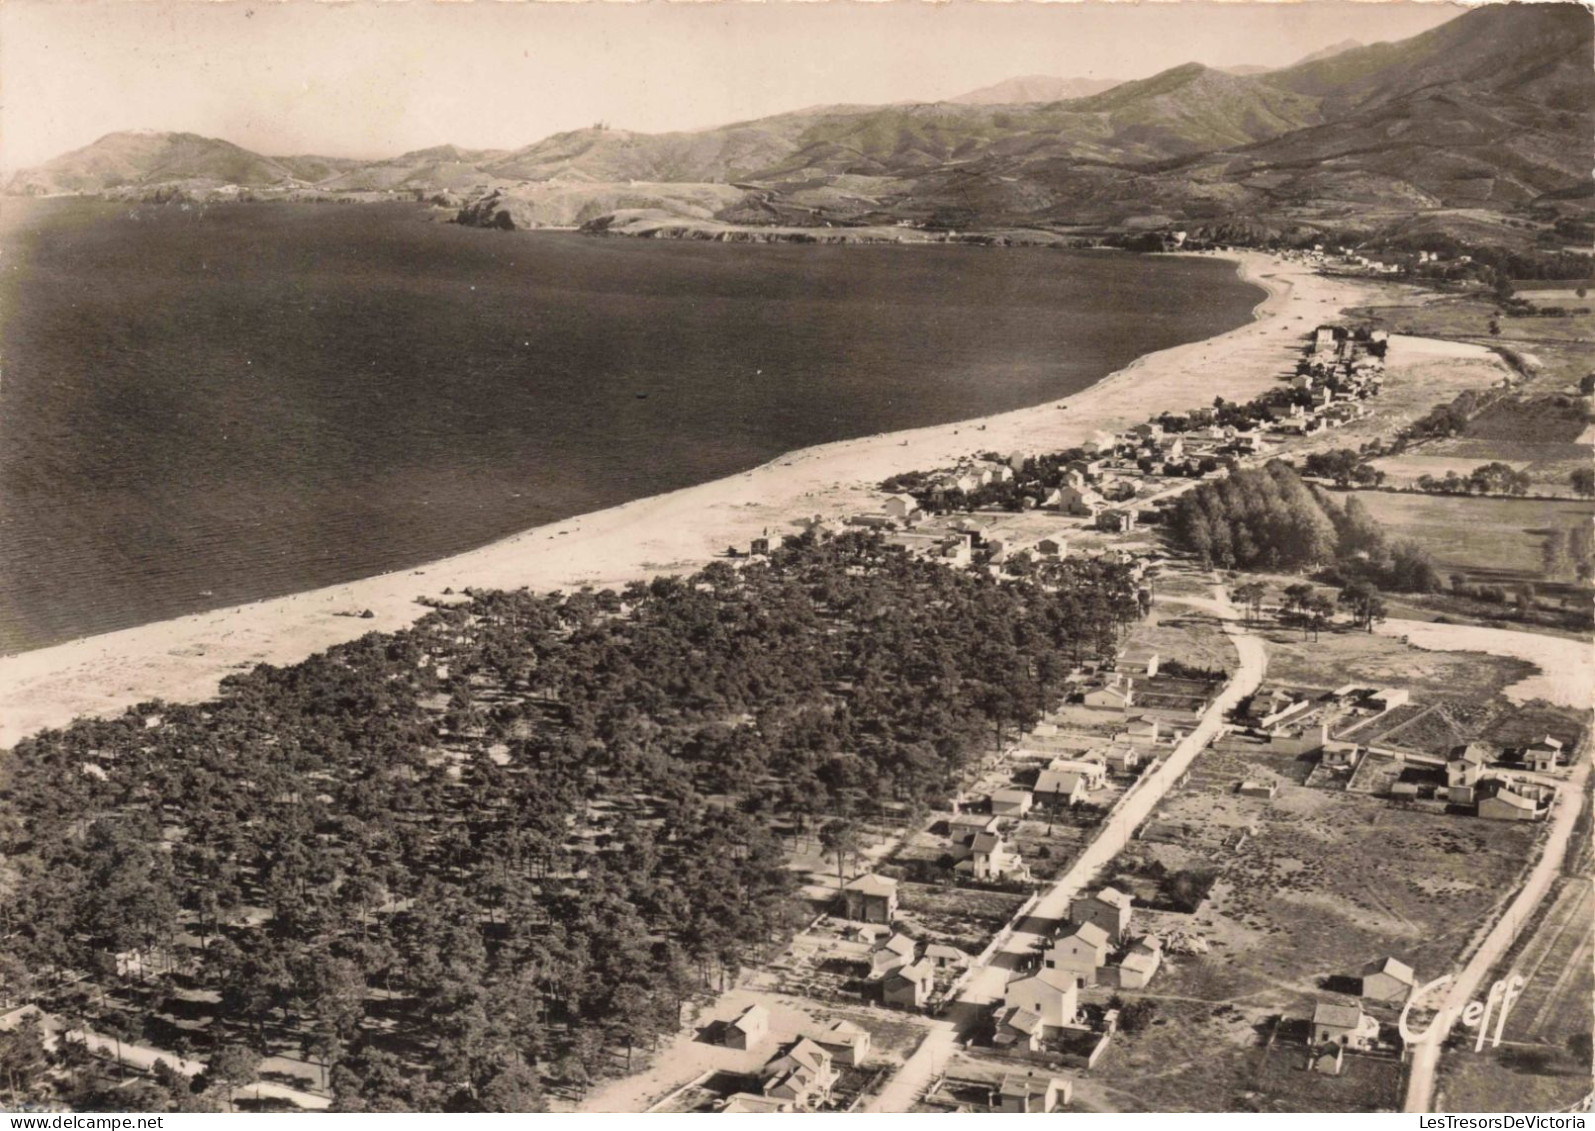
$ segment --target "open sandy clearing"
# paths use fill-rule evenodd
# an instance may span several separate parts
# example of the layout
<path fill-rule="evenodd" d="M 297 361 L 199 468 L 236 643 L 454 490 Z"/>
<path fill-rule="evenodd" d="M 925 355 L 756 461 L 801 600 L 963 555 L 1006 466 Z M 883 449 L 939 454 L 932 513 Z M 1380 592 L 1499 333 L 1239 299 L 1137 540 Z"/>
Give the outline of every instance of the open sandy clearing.
<path fill-rule="evenodd" d="M 1538 698 L 1575 709 L 1589 709 L 1595 699 L 1595 642 L 1485 627 L 1389 619 L 1376 627 L 1379 634 L 1405 638 L 1411 645 L 1430 651 L 1469 651 L 1516 658 L 1535 665 L 1540 672 L 1505 688 L 1503 694 L 1518 703 Z"/>

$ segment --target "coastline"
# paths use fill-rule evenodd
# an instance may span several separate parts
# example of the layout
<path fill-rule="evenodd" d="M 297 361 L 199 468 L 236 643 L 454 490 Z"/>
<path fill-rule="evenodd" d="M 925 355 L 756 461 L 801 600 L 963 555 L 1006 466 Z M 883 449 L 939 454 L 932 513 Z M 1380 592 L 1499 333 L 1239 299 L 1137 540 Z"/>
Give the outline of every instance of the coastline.
<path fill-rule="evenodd" d="M 213 695 L 221 678 L 259 663 L 286 664 L 371 631 L 397 631 L 426 612 L 415 598 L 470 587 L 547 589 L 614 586 L 662 572 L 691 572 L 733 544 L 744 548 L 753 537 L 791 533 L 798 518 L 869 510 L 873 485 L 896 472 L 945 466 L 978 449 L 1048 451 L 1078 443 L 1097 429 L 1118 430 L 1157 413 L 1255 396 L 1286 372 L 1303 333 L 1365 299 L 1363 283 L 1314 275 L 1307 267 L 1249 251 L 1233 254 L 1240 277 L 1266 289 L 1249 323 L 1222 334 L 1142 356 L 1078 393 L 1036 406 L 959 422 L 847 440 L 792 451 L 750 471 L 527 530 L 474 550 L 424 565 L 320 589 L 174 618 L 0 658 L 0 750 L 43 728 L 62 726 L 81 715 L 111 715 L 144 700 L 196 701 Z"/>

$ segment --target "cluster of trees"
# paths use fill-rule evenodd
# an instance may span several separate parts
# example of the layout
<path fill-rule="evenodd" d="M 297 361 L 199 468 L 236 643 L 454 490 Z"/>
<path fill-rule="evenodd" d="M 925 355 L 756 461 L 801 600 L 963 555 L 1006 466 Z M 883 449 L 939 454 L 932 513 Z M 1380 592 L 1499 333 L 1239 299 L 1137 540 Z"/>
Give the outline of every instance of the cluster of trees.
<path fill-rule="evenodd" d="M 1569 477 L 1569 484 L 1576 494 L 1586 497 L 1595 497 L 1595 468 L 1587 467 L 1580 467 L 1573 470 Z"/>
<path fill-rule="evenodd" d="M 1457 395 L 1451 402 L 1435 406 L 1427 414 L 1411 424 L 1401 433 L 1400 439 L 1404 441 L 1418 441 L 1430 439 L 1445 439 L 1462 433 L 1473 418 L 1486 406 L 1477 392 L 1466 390 Z"/>
<path fill-rule="evenodd" d="M 1389 589 L 1408 592 L 1433 592 L 1442 587 L 1441 577 L 1431 557 L 1413 541 L 1391 541 L 1355 495 L 1339 505 L 1324 492 L 1305 484 L 1290 465 L 1275 459 L 1259 470 L 1243 470 L 1187 493 L 1173 509 L 1167 525 L 1175 544 L 1194 553 L 1205 566 L 1242 570 L 1301 571 L 1333 566 L 1341 577 L 1365 580 Z"/>
<path fill-rule="evenodd" d="M 1166 526 L 1177 544 L 1195 553 L 1205 566 L 1215 565 L 1227 569 L 1296 569 L 1317 567 L 1333 560 L 1336 550 L 1336 528 L 1318 499 L 1288 465 L 1275 459 L 1259 470 L 1240 470 L 1219 481 L 1206 483 L 1180 497 Z"/>
<path fill-rule="evenodd" d="M 1072 658 L 1107 657 L 1140 609 L 1127 567 L 1111 562 L 1040 563 L 1030 579 L 1005 581 L 912 558 L 867 535 L 820 542 L 808 536 L 768 558 L 606 592 L 475 592 L 393 635 L 371 634 L 287 668 L 264 666 L 225 679 L 219 698 L 199 705 L 143 704 L 116 720 L 84 720 L 19 742 L 8 765 L 0 848 L 8 863 L 1 962 L 11 994 L 204 1060 L 234 1046 L 313 1058 L 345 1110 L 528 1110 L 548 1082 L 573 1087 L 678 1026 L 682 1003 L 784 938 L 796 922 L 779 834 L 942 794 L 970 757 L 1062 697 Z M 216 996 L 201 1034 L 171 1025 L 169 1002 L 178 987 Z M 845 855 L 848 839 L 831 828 L 827 846 Z"/>
<path fill-rule="evenodd" d="M 1376 486 L 1383 482 L 1386 474 L 1373 468 L 1368 462 L 1364 453 L 1350 449 L 1338 449 L 1331 451 L 1309 453 L 1305 458 L 1303 473 L 1307 476 L 1332 480 L 1337 486 L 1344 488 L 1354 485 L 1364 487 Z"/>
<path fill-rule="evenodd" d="M 1532 480 L 1526 471 L 1517 470 L 1507 464 L 1497 461 L 1478 466 L 1466 477 L 1458 475 L 1456 471 L 1450 470 L 1442 477 L 1424 474 L 1415 481 L 1421 491 L 1445 494 L 1480 495 L 1501 494 L 1519 497 L 1524 496 L 1532 485 Z"/>

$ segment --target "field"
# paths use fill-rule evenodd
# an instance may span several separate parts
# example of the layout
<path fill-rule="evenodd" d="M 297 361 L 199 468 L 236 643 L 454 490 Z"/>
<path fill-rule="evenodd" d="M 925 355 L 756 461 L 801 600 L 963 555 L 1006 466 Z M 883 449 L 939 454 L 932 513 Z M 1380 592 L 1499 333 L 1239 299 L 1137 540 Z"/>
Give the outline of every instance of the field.
<path fill-rule="evenodd" d="M 1395 638 L 1355 631 L 1325 633 L 1317 640 L 1304 640 L 1301 632 L 1278 628 L 1267 632 L 1270 680 L 1331 688 L 1350 681 L 1372 686 L 1403 686 L 1420 702 L 1433 699 L 1479 703 L 1486 702 L 1511 685 L 1536 673 L 1536 667 L 1524 661 L 1472 652 L 1429 651 L 1412 648 Z"/>
<path fill-rule="evenodd" d="M 1156 1017 L 1146 1029 L 1117 1037 L 1089 1079 L 1077 1089 L 1080 1108 L 1110 1111 L 1206 1111 L 1301 1112 L 1398 1110 L 1400 1099 L 1400 1065 L 1391 1057 L 1346 1056 L 1344 1075 L 1335 1078 L 1304 1071 L 1305 1047 L 1281 1026 L 1279 1039 L 1270 1043 L 1276 1017 L 1220 1002 L 1159 1001 Z"/>
<path fill-rule="evenodd" d="M 1163 663 L 1174 661 L 1193 667 L 1214 670 L 1230 670 L 1236 665 L 1235 648 L 1212 614 L 1180 603 L 1174 596 L 1158 601 L 1149 619 L 1136 626 L 1129 637 L 1128 646 L 1133 649 L 1146 649 L 1157 653 Z M 1210 599 L 1211 586 L 1199 595 Z"/>
<path fill-rule="evenodd" d="M 1592 1026 L 1591 946 L 1595 941 L 1595 908 L 1587 876 L 1568 876 L 1553 890 L 1527 933 L 1491 975 L 1492 980 L 1516 973 L 1527 979 L 1521 997 L 1507 1017 L 1501 1047 L 1474 1052 L 1471 1044 L 1448 1051 L 1443 1059 L 1441 1100 L 1446 1111 L 1557 1110 L 1583 1097 L 1591 1087 L 1587 1043 Z M 1582 1053 L 1570 1047 L 1581 1034 L 1585 1042 Z"/>
<path fill-rule="evenodd" d="M 1204 915 L 1212 923 L 1213 937 L 1224 942 L 1222 958 L 1176 959 L 1159 992 L 1226 999 L 1252 998 L 1275 1007 L 1303 1004 L 1331 978 L 1356 973 L 1368 960 L 1394 952 L 1423 975 L 1444 973 L 1529 859 L 1538 830 L 1393 807 L 1366 795 L 1303 788 L 1274 767 L 1297 759 L 1233 747 L 1204 753 L 1188 789 L 1172 796 L 1159 812 L 1174 820 L 1196 820 L 1219 804 L 1239 810 L 1253 834 L 1232 853 L 1209 852 L 1206 863 L 1224 870 Z M 1281 783 L 1274 800 L 1234 797 L 1232 783 L 1245 778 L 1271 778 Z"/>
<path fill-rule="evenodd" d="M 1488 329 L 1497 306 L 1485 296 L 1438 297 L 1425 303 L 1379 306 L 1351 312 L 1355 316 L 1363 316 L 1394 333 L 1406 333 L 1467 341 L 1489 347 L 1503 347 L 1533 357 L 1535 377 L 1528 384 L 1535 391 L 1552 391 L 1577 380 L 1589 371 L 1588 343 L 1595 338 L 1595 313 L 1554 318 L 1498 318 L 1499 335 L 1491 335 Z M 1553 300 L 1536 295 L 1543 306 Z M 1576 302 L 1580 305 L 1595 307 L 1595 302 Z"/>
<path fill-rule="evenodd" d="M 1463 434 L 1463 441 L 1548 446 L 1575 444 L 1587 426 L 1587 415 L 1576 403 L 1560 397 L 1535 397 L 1531 398 L 1510 398 L 1491 405 L 1471 420 Z"/>
<path fill-rule="evenodd" d="M 1591 1084 L 1590 1066 L 1565 1054 L 1555 1055 L 1508 1045 L 1475 1053 L 1471 1045 L 1447 1053 L 1442 1062 L 1435 1110 L 1459 1112 L 1552 1112 L 1564 1109 L 1589 1095 Z"/>
<path fill-rule="evenodd" d="M 1570 1037 L 1591 1032 L 1592 973 L 1591 951 L 1595 936 L 1595 902 L 1588 877 L 1570 877 L 1564 880 L 1510 968 L 1528 980 L 1522 997 L 1507 1018 L 1505 1040 L 1565 1047 Z"/>
<path fill-rule="evenodd" d="M 1449 471 L 1465 479 L 1481 464 L 1495 460 L 1507 463 L 1516 471 L 1531 467 L 1532 455 L 1527 459 L 1508 459 L 1493 455 L 1485 458 L 1438 454 L 1439 445 L 1426 445 L 1397 456 L 1387 457 L 1371 461 L 1372 466 L 1386 475 L 1384 485 L 1398 488 L 1415 486 L 1418 479 L 1426 474 L 1442 480 Z"/>
<path fill-rule="evenodd" d="M 1444 572 L 1457 571 L 1493 581 L 1541 579 L 1541 550 L 1548 527 L 1567 528 L 1595 517 L 1595 501 L 1585 502 L 1445 496 L 1368 491 L 1354 495 L 1375 519 L 1403 538 L 1411 538 L 1430 551 Z"/>
<path fill-rule="evenodd" d="M 1302 787 L 1303 760 L 1271 754 L 1263 746 L 1229 741 L 1200 755 L 1183 788 L 1172 792 L 1155 814 L 1157 832 L 1133 845 L 1117 863 L 1133 872 L 1157 862 L 1164 870 L 1214 868 L 1221 874 L 1207 902 L 1183 922 L 1212 948 L 1205 956 L 1171 954 L 1153 985 L 1140 996 L 1156 1002 L 1161 1020 L 1115 1043 L 1096 1073 L 1109 1082 L 1103 1102 L 1163 1110 L 1368 1110 L 1398 1106 L 1399 1073 L 1393 1061 L 1349 1057 L 1345 1076 L 1330 1079 L 1300 1069 L 1300 1047 L 1285 1038 L 1265 1055 L 1264 1035 L 1276 1017 L 1303 1018 L 1316 1000 L 1330 998 L 1370 960 L 1392 954 L 1413 965 L 1421 981 L 1449 971 L 1533 855 L 1539 830 L 1393 806 L 1372 796 Z M 1279 790 L 1271 800 L 1237 795 L 1234 785 L 1243 780 L 1274 781 Z M 1182 916 L 1160 915 L 1165 931 Z"/>

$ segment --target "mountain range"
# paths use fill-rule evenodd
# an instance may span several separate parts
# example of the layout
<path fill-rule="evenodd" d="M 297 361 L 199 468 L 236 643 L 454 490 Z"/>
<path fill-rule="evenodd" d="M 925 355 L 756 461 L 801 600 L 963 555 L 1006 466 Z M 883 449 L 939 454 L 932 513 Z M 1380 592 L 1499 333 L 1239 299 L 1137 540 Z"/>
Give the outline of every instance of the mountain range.
<path fill-rule="evenodd" d="M 465 209 L 467 219 L 506 227 L 587 222 L 612 213 L 649 212 L 729 223 L 813 226 L 909 222 L 944 226 L 1153 227 L 1163 225 L 1339 228 L 1397 221 L 1444 211 L 1486 220 L 1552 200 L 1562 209 L 1588 210 L 1595 153 L 1595 79 L 1591 14 L 1579 4 L 1489 4 L 1407 40 L 1363 46 L 1350 41 L 1278 70 L 1216 69 L 1192 63 L 1131 82 L 1027 76 L 933 104 L 824 106 L 704 130 L 651 134 L 599 127 L 557 134 L 516 150 L 470 150 L 445 145 L 379 161 L 307 156 L 268 157 L 193 134 L 118 133 L 11 178 L 12 193 L 115 193 L 249 191 L 259 194 L 413 194 Z"/>

